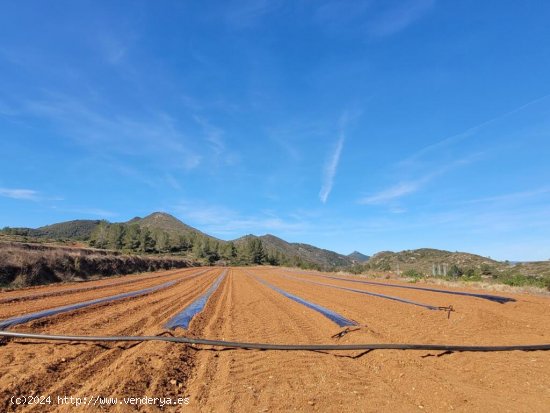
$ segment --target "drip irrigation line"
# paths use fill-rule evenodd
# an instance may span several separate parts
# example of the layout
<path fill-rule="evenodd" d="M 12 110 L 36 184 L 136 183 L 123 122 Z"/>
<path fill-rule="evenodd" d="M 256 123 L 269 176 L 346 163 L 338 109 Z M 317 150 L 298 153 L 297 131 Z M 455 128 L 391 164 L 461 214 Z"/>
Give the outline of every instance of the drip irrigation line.
<path fill-rule="evenodd" d="M 162 290 L 184 281 L 194 278 L 207 272 L 209 270 L 203 270 L 203 271 L 183 277 L 183 278 L 170 281 L 151 287 L 119 294 L 71 304 L 63 306 L 47 309 L 36 312 L 13 317 L 6 319 L 0 321 L 0 329 L 4 329 L 16 325 L 25 323 L 36 320 L 41 318 L 48 317 L 67 312 L 76 310 L 98 304 L 108 303 L 128 298 L 132 298 L 148 294 Z"/>
<path fill-rule="evenodd" d="M 454 310 L 452 306 L 436 306 L 422 303 L 398 297 L 381 294 L 368 291 L 355 289 L 328 284 L 318 282 L 304 279 L 287 275 L 282 275 L 285 277 L 295 279 L 302 282 L 305 282 L 347 291 L 363 294 L 391 300 L 403 303 L 422 307 L 431 310 L 438 310 L 445 311 L 449 314 Z"/>
<path fill-rule="evenodd" d="M 456 295 L 469 296 L 484 299 L 502 304 L 509 302 L 515 302 L 516 299 L 508 297 L 501 296 L 489 294 L 473 293 L 464 292 L 456 291 L 450 291 L 426 287 L 410 286 L 392 284 L 368 281 L 348 279 L 324 275 L 310 274 L 310 275 L 332 279 L 343 281 L 366 284 L 370 285 L 379 286 L 399 288 L 407 289 L 420 290 L 432 292 Z"/>
<path fill-rule="evenodd" d="M 302 345 L 294 344 L 279 344 L 236 342 L 220 340 L 214 340 L 198 338 L 160 336 L 90 336 L 58 335 L 23 333 L 0 330 L 0 336 L 8 338 L 17 338 L 39 340 L 82 342 L 143 342 L 156 341 L 195 345 L 200 345 L 230 348 L 289 351 L 325 351 L 334 350 L 343 351 L 366 350 L 425 350 L 459 352 L 485 352 L 508 351 L 550 351 L 550 344 L 494 346 L 464 345 L 418 344 L 373 343 L 341 345 L 327 344 Z"/>
<path fill-rule="evenodd" d="M 229 270 L 224 269 L 222 273 L 214 282 L 205 293 L 198 298 L 171 319 L 165 324 L 165 328 L 173 330 L 180 327 L 186 330 L 194 316 L 203 310 L 210 296 L 215 292 L 226 275 Z"/>
<path fill-rule="evenodd" d="M 336 324 L 340 327 L 351 326 L 357 326 L 358 324 L 356 321 L 348 319 L 342 315 L 320 305 L 306 300 L 290 293 L 275 286 L 260 278 L 253 276 L 257 281 L 263 284 L 282 295 L 298 303 L 316 311 L 323 315 Z"/>

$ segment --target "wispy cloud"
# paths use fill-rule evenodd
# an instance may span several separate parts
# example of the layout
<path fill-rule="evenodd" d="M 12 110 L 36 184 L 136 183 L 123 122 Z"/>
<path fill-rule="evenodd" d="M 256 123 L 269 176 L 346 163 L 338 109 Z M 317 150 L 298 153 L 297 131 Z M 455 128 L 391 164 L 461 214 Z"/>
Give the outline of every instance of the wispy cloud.
<path fill-rule="evenodd" d="M 414 180 L 409 180 L 400 182 L 374 194 L 363 198 L 359 200 L 360 204 L 368 205 L 387 204 L 392 202 L 407 195 L 413 194 L 421 189 L 426 185 L 437 177 L 444 174 L 449 171 L 458 167 L 466 165 L 478 160 L 482 157 L 482 153 L 476 153 L 466 157 L 432 171 Z"/>
<path fill-rule="evenodd" d="M 18 189 L 4 188 L 0 188 L 0 196 L 20 200 L 25 200 L 36 201 L 40 199 L 39 193 L 37 191 L 28 189 Z"/>
<path fill-rule="evenodd" d="M 165 180 L 173 189 L 177 190 L 181 190 L 181 188 L 182 188 L 180 183 L 176 178 L 176 177 L 169 173 L 168 172 L 165 176 Z"/>
<path fill-rule="evenodd" d="M 423 185 L 430 180 L 429 176 L 424 178 L 416 181 L 410 182 L 402 182 L 381 191 L 373 195 L 362 198 L 359 203 L 367 205 L 382 204 L 387 203 L 394 200 L 413 193 L 420 189 Z"/>
<path fill-rule="evenodd" d="M 270 140 L 278 146 L 287 154 L 289 158 L 295 161 L 301 161 L 306 155 L 303 151 L 304 146 L 308 146 L 310 142 L 325 138 L 326 133 L 333 125 L 323 120 L 316 119 L 313 121 L 302 119 L 297 120 L 285 118 L 284 123 L 267 128 L 267 134 Z"/>
<path fill-rule="evenodd" d="M 223 206 L 209 204 L 202 202 L 183 202 L 173 208 L 173 209 L 183 220 L 199 227 L 208 233 L 222 236 L 226 235 L 239 236 L 251 233 L 259 234 L 273 232 L 277 233 L 282 232 L 293 232 L 303 230 L 306 225 L 304 221 L 296 219 L 286 219 L 279 216 L 268 211 L 254 215 L 244 214 Z"/>
<path fill-rule="evenodd" d="M 230 11 L 227 13 L 226 18 L 227 23 L 234 28 L 241 29 L 253 27 L 259 24 L 264 17 L 280 8 L 282 4 L 282 0 L 235 0 L 229 3 Z"/>
<path fill-rule="evenodd" d="M 100 52 L 109 64 L 116 65 L 123 62 L 128 53 L 129 44 L 133 44 L 135 40 L 135 36 L 126 35 L 124 39 L 120 36 L 114 33 L 108 33 L 107 31 L 103 31 L 99 36 L 97 42 Z"/>
<path fill-rule="evenodd" d="M 407 1 L 399 2 L 397 6 L 389 8 L 374 17 L 369 24 L 368 29 L 371 34 L 382 37 L 394 34 L 403 30 L 422 17 L 433 8 L 436 2 L 435 0 L 409 0 Z"/>
<path fill-rule="evenodd" d="M 0 101 L 0 115 L 12 117 L 10 116 L 15 116 L 19 113 L 15 110 L 10 106 L 4 102 L 2 101 Z"/>
<path fill-rule="evenodd" d="M 224 130 L 214 125 L 202 116 L 194 115 L 193 118 L 203 129 L 206 141 L 212 152 L 211 160 L 214 160 L 217 165 L 233 165 L 237 163 L 239 159 L 238 153 L 228 149 L 224 137 Z"/>
<path fill-rule="evenodd" d="M 465 157 L 457 161 L 439 166 L 445 162 L 449 162 L 448 153 L 458 153 L 460 149 L 458 144 L 467 139 L 471 139 L 491 125 L 510 117 L 548 98 L 550 94 L 547 94 L 470 128 L 458 134 L 446 138 L 425 147 L 419 150 L 408 157 L 398 162 L 394 166 L 400 176 L 405 177 L 389 187 L 359 200 L 359 203 L 367 205 L 391 204 L 397 200 L 420 190 L 437 177 L 455 168 L 472 162 L 480 158 L 484 154 L 476 153 Z M 501 196 L 483 198 L 461 202 L 461 204 L 472 203 L 507 201 L 528 197 L 543 193 L 546 189 L 541 189 L 536 191 L 510 194 Z M 424 170 L 424 174 L 415 179 L 409 178 L 422 174 Z M 447 154 L 445 157 L 440 154 Z"/>
<path fill-rule="evenodd" d="M 473 136 L 478 132 L 491 125 L 503 120 L 528 108 L 550 97 L 550 93 L 542 96 L 521 105 L 511 110 L 493 118 L 485 121 L 466 130 L 438 141 L 419 150 L 404 160 L 399 163 L 403 166 L 410 165 L 419 159 L 431 153 L 441 149 L 461 142 L 464 140 Z"/>
<path fill-rule="evenodd" d="M 35 116 L 46 119 L 64 136 L 98 153 L 108 153 L 127 156 L 141 156 L 149 158 L 157 165 L 162 158 L 162 167 L 166 168 L 190 170 L 200 166 L 203 157 L 191 148 L 191 144 L 184 133 L 178 128 L 176 119 L 167 114 L 162 112 L 136 117 L 118 114 L 107 114 L 86 104 L 84 99 L 58 94 L 49 94 L 47 98 L 28 100 L 22 105 L 26 113 Z"/>
<path fill-rule="evenodd" d="M 526 191 L 516 192 L 505 194 L 493 196 L 474 199 L 462 202 L 465 204 L 493 203 L 497 202 L 500 203 L 508 202 L 506 203 L 520 202 L 525 200 L 534 198 L 538 196 L 550 194 L 550 187 L 543 187 L 537 189 Z"/>
<path fill-rule="evenodd" d="M 344 114 L 340 120 L 340 126 L 339 137 L 336 143 L 335 147 L 326 164 L 324 170 L 323 183 L 319 195 L 319 197 L 322 203 L 326 203 L 334 185 L 334 181 L 338 167 L 345 140 L 345 128 L 347 121 L 347 114 Z"/>
<path fill-rule="evenodd" d="M 314 19 L 325 26 L 332 26 L 338 28 L 342 27 L 344 25 L 349 25 L 351 21 L 362 19 L 367 11 L 372 7 L 372 2 L 363 0 L 348 0 L 344 2 L 338 0 L 321 3 L 315 11 L 313 15 Z"/>
<path fill-rule="evenodd" d="M 335 0 L 322 2 L 313 13 L 313 18 L 322 25 L 323 29 L 339 34 L 342 30 L 354 32 L 363 36 L 367 34 L 373 37 L 381 38 L 395 34 L 404 30 L 419 20 L 435 7 L 436 0 L 403 0 L 398 2 L 355 0 L 342 1 Z"/>
<path fill-rule="evenodd" d="M 103 218 L 113 218 L 118 216 L 119 214 L 115 212 L 99 208 L 89 207 L 64 208 L 59 208 L 55 206 L 51 208 L 62 213 L 67 213 L 98 217 Z"/>

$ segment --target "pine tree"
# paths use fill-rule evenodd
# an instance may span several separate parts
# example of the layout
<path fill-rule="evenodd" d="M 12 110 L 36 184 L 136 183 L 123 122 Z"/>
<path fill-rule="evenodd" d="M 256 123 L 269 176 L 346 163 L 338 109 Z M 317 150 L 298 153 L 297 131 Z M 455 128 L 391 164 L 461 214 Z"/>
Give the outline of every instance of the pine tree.
<path fill-rule="evenodd" d="M 126 226 L 126 230 L 123 239 L 123 248 L 133 251 L 138 251 L 140 248 L 140 244 L 141 232 L 140 228 L 138 224 L 131 224 Z"/>
<path fill-rule="evenodd" d="M 168 233 L 164 231 L 159 230 L 154 232 L 153 237 L 155 241 L 155 247 L 156 251 L 161 252 L 161 253 L 168 252 L 170 248 L 170 238 Z"/>
<path fill-rule="evenodd" d="M 156 245 L 155 241 L 151 236 L 150 230 L 147 228 L 142 228 L 140 232 L 140 251 L 143 253 L 151 252 L 154 251 Z"/>
<path fill-rule="evenodd" d="M 247 245 L 247 254 L 249 263 L 253 264 L 257 264 L 257 265 L 265 263 L 266 259 L 266 254 L 261 240 L 257 238 L 249 238 Z"/>
<path fill-rule="evenodd" d="M 110 224 L 108 230 L 108 244 L 110 248 L 120 250 L 118 249 L 122 249 L 123 244 L 124 230 L 124 224 Z"/>
<path fill-rule="evenodd" d="M 95 227 L 92 233 L 90 239 L 90 245 L 91 245 L 97 248 L 103 249 L 108 247 L 108 237 L 109 225 L 107 221 L 103 220 Z"/>

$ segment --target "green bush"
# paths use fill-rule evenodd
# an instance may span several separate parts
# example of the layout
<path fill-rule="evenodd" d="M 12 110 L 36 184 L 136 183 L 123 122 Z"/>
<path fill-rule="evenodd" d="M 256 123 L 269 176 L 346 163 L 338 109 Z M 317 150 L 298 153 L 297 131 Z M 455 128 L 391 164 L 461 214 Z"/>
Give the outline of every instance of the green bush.
<path fill-rule="evenodd" d="M 416 270 L 414 269 L 407 269 L 403 274 L 404 277 L 411 278 L 415 278 L 417 279 L 422 277 L 423 275 Z"/>
<path fill-rule="evenodd" d="M 525 276 L 521 274 L 516 273 L 514 274 L 505 274 L 497 278 L 497 281 L 504 284 L 512 286 L 532 286 L 542 288 L 550 289 L 550 278 L 546 277 Z"/>
<path fill-rule="evenodd" d="M 485 263 L 481 265 L 481 271 L 482 275 L 493 275 L 494 277 L 494 268 L 489 265 L 490 264 Z"/>
<path fill-rule="evenodd" d="M 450 267 L 448 275 L 452 277 L 459 277 L 463 275 L 463 270 L 459 267 L 456 265 L 454 264 Z"/>
<path fill-rule="evenodd" d="M 349 268 L 348 271 L 353 274 L 359 274 L 363 273 L 365 269 L 362 265 L 358 264 L 355 264 Z"/>

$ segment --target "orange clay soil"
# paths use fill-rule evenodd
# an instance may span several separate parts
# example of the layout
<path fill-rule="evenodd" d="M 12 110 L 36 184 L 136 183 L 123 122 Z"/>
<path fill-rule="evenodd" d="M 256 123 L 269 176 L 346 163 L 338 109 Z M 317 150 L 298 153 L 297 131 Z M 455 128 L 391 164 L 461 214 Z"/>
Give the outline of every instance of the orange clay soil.
<path fill-rule="evenodd" d="M 8 401 L 12 395 L 84 396 L 95 395 L 106 397 L 190 397 L 190 405 L 181 407 L 118 406 L 103 411 L 272 412 L 303 411 L 338 412 L 377 411 L 407 412 L 414 411 L 522 411 L 545 412 L 550 404 L 550 352 L 451 353 L 416 351 L 379 350 L 368 352 L 292 352 L 225 349 L 204 347 L 200 350 L 186 346 L 166 343 L 120 344 L 78 344 L 11 340 L 0 348 L 0 411 L 15 411 Z M 208 301 L 204 311 L 194 318 L 188 331 L 177 329 L 175 335 L 239 341 L 295 344 L 408 343 L 501 345 L 550 343 L 550 298 L 505 293 L 518 302 L 499 304 L 475 298 L 366 285 L 322 278 L 293 270 L 257 267 L 230 269 L 228 275 Z M 18 326 L 12 330 L 57 334 L 116 335 L 153 335 L 165 332 L 163 324 L 208 289 L 222 270 L 213 268 L 206 273 L 149 295 L 91 307 Z M 283 296 L 258 281 L 254 275 L 297 296 L 328 308 L 358 322 L 361 326 L 339 338 L 331 337 L 343 330 L 321 314 Z M 452 304 L 456 310 L 448 319 L 446 313 L 309 283 L 304 279 L 401 297 L 437 306 Z M 22 409 L 17 411 L 72 411 L 76 408 L 53 405 Z M 106 288 L 67 296 L 91 299 L 110 290 Z M 62 295 L 28 301 L 47 308 Z M 13 313 L 5 308 L 18 304 L 18 314 L 25 313 L 23 303 L 0 304 L 0 313 Z M 166 279 L 177 279 L 202 270 L 167 273 Z M 83 411 L 102 411 L 98 408 L 79 407 Z"/>
<path fill-rule="evenodd" d="M 17 409 L 8 403 L 11 396 L 35 394 L 42 395 L 84 397 L 88 396 L 121 397 L 141 396 L 174 397 L 184 393 L 182 387 L 189 373 L 188 357 L 179 358 L 181 353 L 175 351 L 174 344 L 151 342 L 133 346 L 128 343 L 100 345 L 94 344 L 70 344 L 50 342 L 35 342 L 26 345 L 21 341 L 10 341 L 6 346 L 0 346 L 0 411 L 74 411 L 74 406 L 43 405 Z M 90 307 L 14 327 L 13 331 L 30 331 L 39 333 L 87 335 L 156 335 L 164 332 L 163 324 L 205 292 L 220 273 L 221 269 L 210 269 L 207 273 L 181 282 L 169 288 L 143 296 Z M 118 411 L 136 411 L 127 406 L 117 407 Z M 195 274 L 204 270 L 195 268 Z M 87 411 L 98 411 L 91 408 Z"/>
<path fill-rule="evenodd" d="M 106 279 L 102 283 L 96 282 L 86 290 L 83 290 L 84 286 L 75 286 L 71 289 L 61 289 L 58 295 L 51 285 L 47 291 L 42 292 L 35 291 L 34 295 L 28 296 L 22 295 L 20 299 L 10 297 L 8 303 L 3 303 L 0 301 L 0 320 L 21 314 L 24 314 L 51 308 L 114 295 L 135 291 L 152 287 L 171 281 L 176 281 L 192 275 L 203 270 L 197 269 L 192 270 L 182 270 L 168 271 L 161 276 L 157 275 L 148 277 L 130 278 L 133 276 L 126 276 L 124 280 L 119 280 L 115 282 Z"/>
<path fill-rule="evenodd" d="M 197 269 L 190 268 L 186 269 L 176 269 L 168 271 L 164 271 L 150 272 L 130 275 L 105 277 L 99 279 L 61 283 L 30 287 L 5 291 L 0 291 L 0 304 L 18 301 L 27 301 L 50 296 L 63 295 L 70 293 L 100 289 L 108 287 L 135 283 L 143 280 L 161 278 L 176 273 L 181 274 L 187 272 L 195 272 Z"/>

